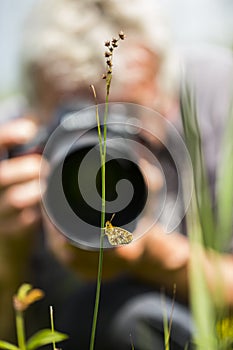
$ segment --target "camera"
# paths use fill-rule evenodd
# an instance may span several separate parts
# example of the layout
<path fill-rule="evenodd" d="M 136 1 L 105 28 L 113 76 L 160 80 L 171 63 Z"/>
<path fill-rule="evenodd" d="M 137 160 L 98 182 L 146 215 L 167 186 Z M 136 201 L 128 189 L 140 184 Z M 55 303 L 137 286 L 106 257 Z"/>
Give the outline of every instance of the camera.
<path fill-rule="evenodd" d="M 21 153 L 38 152 L 42 153 L 48 165 L 49 171 L 41 166 L 41 181 L 46 184 L 46 189 L 42 196 L 43 205 L 50 219 L 63 234 L 76 245 L 83 248 L 94 249 L 99 248 L 99 236 L 101 224 L 102 191 L 100 147 L 103 147 L 103 139 L 101 144 L 98 135 L 96 116 L 96 105 L 75 111 L 76 109 L 61 108 L 54 119 L 53 124 L 44 129 L 41 129 L 36 138 L 29 144 L 11 151 L 11 157 Z M 124 228 L 132 232 L 135 228 L 146 207 L 148 190 L 145 178 L 139 166 L 140 151 L 140 127 L 134 111 L 132 119 L 132 110 L 128 115 L 128 109 L 122 104 L 110 104 L 107 119 L 106 164 L 105 182 L 106 210 L 106 220 L 109 220 L 115 213 L 113 225 Z M 100 119 L 100 127 L 103 133 L 106 104 L 98 105 L 98 111 Z M 107 239 L 104 245 L 108 246 Z"/>
<path fill-rule="evenodd" d="M 101 223 L 102 191 L 100 146 L 103 148 L 103 139 L 101 145 L 98 135 L 96 116 L 96 106 L 82 109 L 78 112 L 70 112 L 63 114 L 59 119 L 59 125 L 51 135 L 45 147 L 43 154 L 48 161 L 50 170 L 46 180 L 47 188 L 43 198 L 43 203 L 50 218 L 56 225 L 73 243 L 85 248 L 98 248 Z M 109 220 L 114 213 L 114 226 L 120 226 L 132 232 L 135 228 L 138 220 L 144 209 L 147 201 L 147 185 L 138 163 L 138 138 L 134 126 L 130 125 L 126 111 L 121 110 L 123 106 L 110 104 L 107 119 L 106 164 L 105 176 L 106 220 Z M 105 104 L 97 106 L 100 119 L 100 127 L 103 135 Z M 108 245 L 107 239 L 104 244 Z"/>

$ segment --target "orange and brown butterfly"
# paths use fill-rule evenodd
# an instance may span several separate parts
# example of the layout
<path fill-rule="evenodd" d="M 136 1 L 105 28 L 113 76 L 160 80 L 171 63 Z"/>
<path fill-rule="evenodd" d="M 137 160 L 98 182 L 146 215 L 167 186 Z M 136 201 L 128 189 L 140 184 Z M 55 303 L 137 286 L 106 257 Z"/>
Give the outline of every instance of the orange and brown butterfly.
<path fill-rule="evenodd" d="M 109 243 L 114 246 L 123 245 L 125 245 L 131 243 L 133 240 L 133 234 L 126 230 L 119 227 L 116 227 L 111 224 L 112 219 L 113 219 L 115 215 L 114 213 L 109 221 L 106 221 L 105 228 L 105 235 L 107 235 Z"/>

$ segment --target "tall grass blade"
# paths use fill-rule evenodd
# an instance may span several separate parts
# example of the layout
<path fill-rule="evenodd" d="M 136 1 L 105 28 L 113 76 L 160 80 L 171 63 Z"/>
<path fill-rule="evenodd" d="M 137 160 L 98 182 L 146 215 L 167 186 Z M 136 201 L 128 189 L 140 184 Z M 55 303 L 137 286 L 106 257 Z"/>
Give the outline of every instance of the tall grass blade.
<path fill-rule="evenodd" d="M 187 222 L 191 247 L 190 277 L 190 284 L 191 306 L 193 318 L 194 318 L 196 331 L 194 337 L 194 341 L 196 344 L 196 350 L 210 349 L 211 350 L 218 350 L 216 345 L 215 324 L 215 314 L 216 310 L 214 304 L 213 299 L 210 294 L 204 273 L 202 259 L 203 252 L 202 239 L 202 229 L 199 220 L 197 210 L 196 199 L 194 193 L 191 203 L 190 209 L 187 215 Z"/>
<path fill-rule="evenodd" d="M 190 290 L 192 314 L 194 319 L 196 330 L 194 337 L 194 341 L 198 350 L 208 349 L 213 350 L 217 350 L 216 334 L 215 329 L 215 321 L 216 309 L 208 288 L 203 267 L 203 253 L 204 247 L 211 248 L 216 248 L 215 229 L 215 221 L 212 208 L 210 192 L 202 150 L 201 135 L 198 123 L 196 108 L 194 97 L 188 86 L 184 84 L 182 87 L 181 102 L 181 114 L 186 144 L 189 151 L 193 166 L 194 192 L 192 196 L 190 207 L 186 216 L 187 220 L 187 229 L 190 241 L 191 250 L 190 271 Z M 183 192 L 186 193 L 185 187 Z"/>
<path fill-rule="evenodd" d="M 228 119 L 221 149 L 221 156 L 217 174 L 216 196 L 217 210 L 217 228 L 218 245 L 221 251 L 224 250 L 229 249 L 229 245 L 233 230 L 233 102 L 232 102 Z"/>
<path fill-rule="evenodd" d="M 180 103 L 181 107 L 181 114 L 184 132 L 185 141 L 191 157 L 194 174 L 194 186 L 196 194 L 197 208 L 203 235 L 203 244 L 207 247 L 215 248 L 216 243 L 215 240 L 215 229 L 214 218 L 212 209 L 210 192 L 203 157 L 201 139 L 201 134 L 199 129 L 196 108 L 194 97 L 191 93 L 188 85 L 183 84 Z"/>

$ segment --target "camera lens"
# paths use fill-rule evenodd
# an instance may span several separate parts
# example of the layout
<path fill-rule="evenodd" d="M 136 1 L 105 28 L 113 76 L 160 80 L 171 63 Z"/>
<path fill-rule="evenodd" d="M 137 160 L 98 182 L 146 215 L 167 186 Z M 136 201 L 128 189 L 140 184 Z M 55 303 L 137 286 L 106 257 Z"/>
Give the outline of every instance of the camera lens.
<path fill-rule="evenodd" d="M 132 160 L 125 158 L 113 158 L 108 160 L 108 155 L 107 153 L 106 172 L 106 217 L 110 217 L 114 211 L 115 213 L 114 225 L 123 226 L 133 221 L 140 214 L 144 207 L 147 199 L 147 191 L 145 182 L 138 166 Z M 68 202 L 73 211 L 80 219 L 93 226 L 100 227 L 101 197 L 101 191 L 102 187 L 101 180 L 101 171 L 100 167 L 96 174 L 93 168 L 93 164 L 96 160 L 100 162 L 99 150 L 96 148 L 92 151 L 92 155 L 89 159 L 86 165 L 85 179 L 86 185 L 89 189 L 94 181 L 96 190 L 90 193 L 88 202 L 83 198 L 82 191 L 78 182 L 77 175 L 80 170 L 80 165 L 84 158 L 90 151 L 92 147 L 85 147 L 68 155 L 65 160 L 63 165 L 62 178 L 63 191 Z M 120 209 L 117 207 L 110 208 L 109 202 L 117 201 L 118 194 L 116 189 L 118 183 L 123 179 L 127 181 L 132 185 L 133 193 L 131 200 L 126 206 Z M 127 189 L 127 185 L 124 193 L 119 195 L 128 196 Z M 95 203 L 95 207 L 100 209 L 93 208 L 92 203 Z"/>
<path fill-rule="evenodd" d="M 93 235 L 97 228 L 101 227 L 101 195 L 102 190 L 101 169 L 101 163 L 98 139 L 96 135 L 87 133 L 76 143 L 66 156 L 64 152 L 57 150 L 63 156 L 58 158 L 52 163 L 51 172 L 47 180 L 47 190 L 45 196 L 46 205 L 50 216 L 56 224 L 66 235 L 74 237 L 75 232 L 85 240 Z M 136 155 L 124 145 L 124 140 L 121 138 L 113 138 L 109 143 L 107 147 L 105 181 L 106 213 L 106 221 L 115 213 L 114 222 L 115 226 L 124 226 L 129 230 L 134 231 L 137 218 L 143 210 L 146 204 L 147 198 L 147 187 L 143 176 L 136 162 Z"/>

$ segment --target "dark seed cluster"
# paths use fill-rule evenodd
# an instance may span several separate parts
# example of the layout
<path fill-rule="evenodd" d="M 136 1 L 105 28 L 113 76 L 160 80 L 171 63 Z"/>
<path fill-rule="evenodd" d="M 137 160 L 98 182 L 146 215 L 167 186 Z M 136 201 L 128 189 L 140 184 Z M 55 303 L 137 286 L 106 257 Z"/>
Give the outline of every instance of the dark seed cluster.
<path fill-rule="evenodd" d="M 123 31 L 120 31 L 118 34 L 118 38 L 113 37 L 111 41 L 107 41 L 105 42 L 105 46 L 107 49 L 104 54 L 104 56 L 106 59 L 107 70 L 105 74 L 103 74 L 102 78 L 106 80 L 107 76 L 112 74 L 112 65 L 113 67 L 112 58 L 114 49 L 118 47 L 118 44 L 119 40 L 124 40 L 126 36 L 125 35 Z"/>

